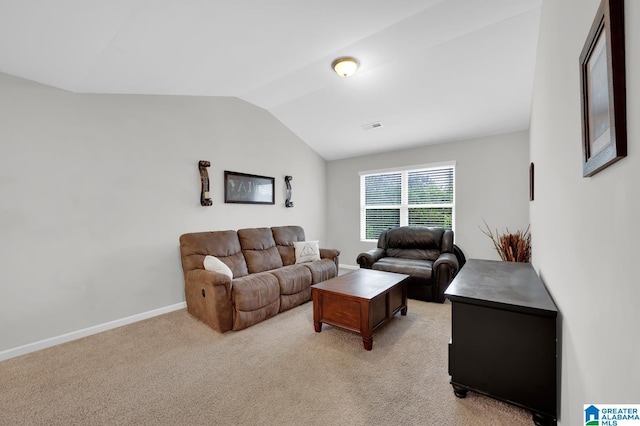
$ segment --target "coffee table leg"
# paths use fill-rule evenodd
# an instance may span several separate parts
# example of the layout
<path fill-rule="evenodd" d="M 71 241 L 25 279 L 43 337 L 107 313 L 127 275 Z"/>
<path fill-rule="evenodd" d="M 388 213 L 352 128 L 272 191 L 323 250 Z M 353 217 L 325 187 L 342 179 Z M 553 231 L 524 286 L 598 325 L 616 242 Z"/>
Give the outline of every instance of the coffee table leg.
<path fill-rule="evenodd" d="M 322 321 L 321 323 L 322 315 L 322 294 L 314 288 L 312 290 L 313 308 L 314 326 L 315 332 L 321 332 L 322 326 Z"/>
<path fill-rule="evenodd" d="M 372 334 L 372 326 L 371 322 L 372 314 L 371 312 L 373 304 L 369 301 L 360 301 L 360 333 L 362 337 L 364 349 L 369 351 L 372 350 L 373 341 Z"/>
<path fill-rule="evenodd" d="M 407 284 L 406 280 L 401 284 L 402 286 L 402 303 L 404 307 L 401 311 L 401 315 L 405 316 L 407 315 L 408 305 L 408 300 L 407 302 L 408 297 L 408 293 Z"/>
<path fill-rule="evenodd" d="M 373 338 L 369 336 L 370 337 L 363 336 L 363 341 L 364 349 L 370 351 L 372 350 L 373 340 Z"/>

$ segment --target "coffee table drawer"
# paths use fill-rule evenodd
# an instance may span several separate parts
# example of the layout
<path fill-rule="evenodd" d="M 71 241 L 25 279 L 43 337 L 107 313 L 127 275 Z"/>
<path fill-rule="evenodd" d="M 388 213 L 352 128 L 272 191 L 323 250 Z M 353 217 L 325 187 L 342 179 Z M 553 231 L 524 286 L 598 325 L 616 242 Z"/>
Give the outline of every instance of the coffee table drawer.
<path fill-rule="evenodd" d="M 330 324 L 350 329 L 356 331 L 360 331 L 361 320 L 360 303 L 356 301 L 328 293 L 324 293 L 318 296 L 323 299 L 321 303 L 322 308 L 321 321 Z"/>

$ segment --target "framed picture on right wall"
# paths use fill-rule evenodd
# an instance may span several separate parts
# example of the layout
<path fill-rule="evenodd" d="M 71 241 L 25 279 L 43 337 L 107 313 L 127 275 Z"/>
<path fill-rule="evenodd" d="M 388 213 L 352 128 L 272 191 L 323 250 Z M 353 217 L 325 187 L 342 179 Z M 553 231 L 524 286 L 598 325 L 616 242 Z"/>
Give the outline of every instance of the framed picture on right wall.
<path fill-rule="evenodd" d="M 602 0 L 580 56 L 581 96 L 583 144 L 583 177 L 592 176 L 627 155 L 625 72 L 624 11 L 624 0 Z"/>

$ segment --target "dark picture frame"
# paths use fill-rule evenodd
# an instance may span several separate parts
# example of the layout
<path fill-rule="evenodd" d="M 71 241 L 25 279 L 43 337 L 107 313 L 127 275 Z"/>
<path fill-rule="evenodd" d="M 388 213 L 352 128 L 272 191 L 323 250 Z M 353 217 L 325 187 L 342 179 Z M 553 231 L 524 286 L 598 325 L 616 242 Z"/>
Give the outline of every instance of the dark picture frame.
<path fill-rule="evenodd" d="M 529 166 L 529 199 L 530 201 L 534 201 L 534 164 L 532 161 Z"/>
<path fill-rule="evenodd" d="M 224 171 L 224 182 L 225 186 L 224 195 L 224 203 L 254 204 L 275 204 L 275 192 L 274 190 L 275 178 L 250 174 L 228 171 Z"/>
<path fill-rule="evenodd" d="M 583 177 L 589 177 L 618 161 L 627 155 L 626 103 L 625 76 L 624 6 L 624 0 L 602 0 L 580 56 L 581 98 L 583 146 Z"/>

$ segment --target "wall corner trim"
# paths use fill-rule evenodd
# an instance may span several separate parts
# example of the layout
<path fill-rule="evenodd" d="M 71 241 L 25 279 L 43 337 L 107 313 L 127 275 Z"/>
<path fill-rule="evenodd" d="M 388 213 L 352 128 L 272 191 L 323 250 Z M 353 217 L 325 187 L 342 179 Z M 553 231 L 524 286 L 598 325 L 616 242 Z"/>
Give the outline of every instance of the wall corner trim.
<path fill-rule="evenodd" d="M 2 351 L 0 351 L 0 362 L 19 356 L 58 345 L 112 329 L 178 310 L 186 308 L 186 301 L 175 304 L 119 319 L 100 324 L 39 341 Z"/>

